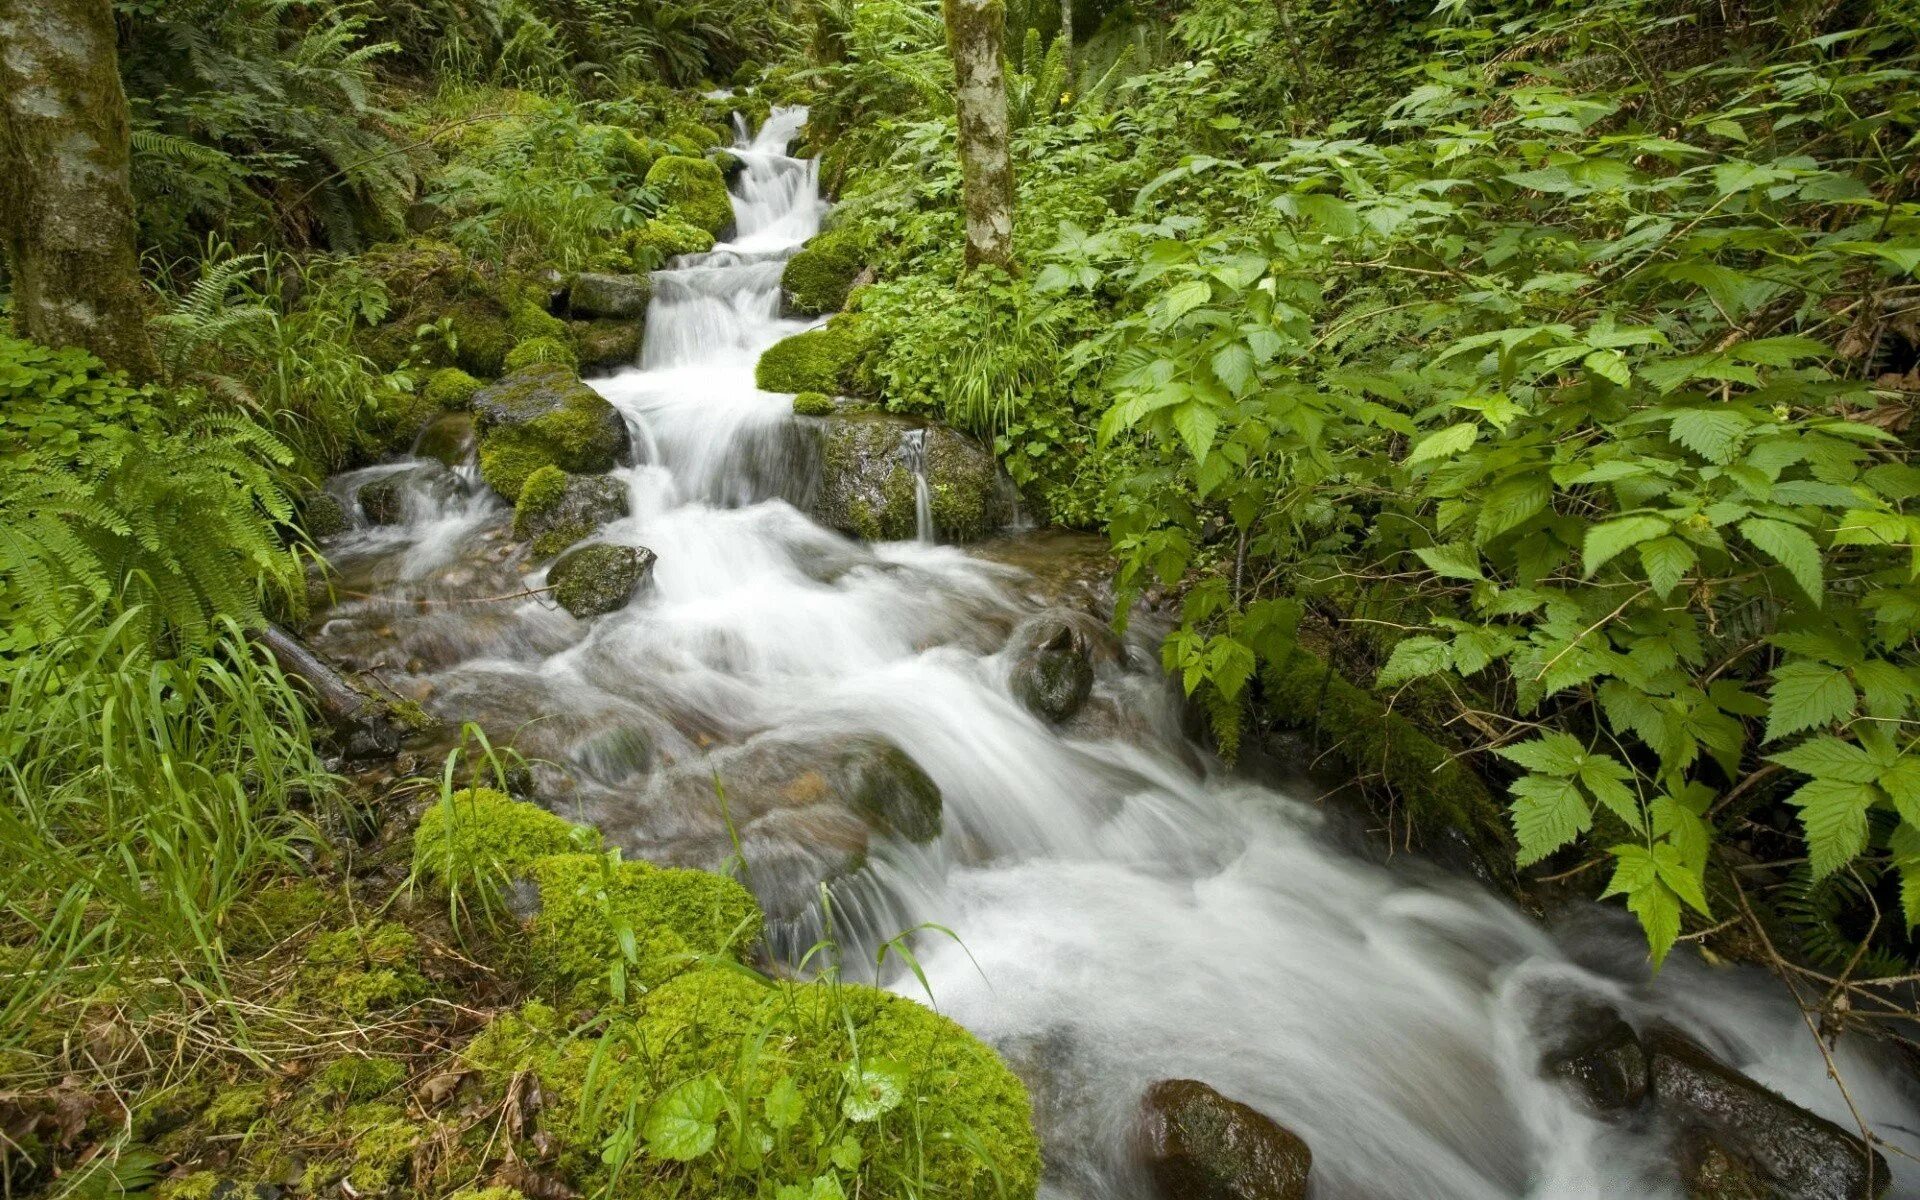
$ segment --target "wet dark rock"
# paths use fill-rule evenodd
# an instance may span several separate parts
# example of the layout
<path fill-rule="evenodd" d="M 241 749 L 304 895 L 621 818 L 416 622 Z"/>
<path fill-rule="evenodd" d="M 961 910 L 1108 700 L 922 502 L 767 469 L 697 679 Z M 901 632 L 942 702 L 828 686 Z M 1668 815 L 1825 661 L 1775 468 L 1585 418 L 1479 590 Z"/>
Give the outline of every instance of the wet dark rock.
<path fill-rule="evenodd" d="M 645 548 L 599 543 L 574 549 L 562 557 L 549 571 L 548 582 L 558 603 L 576 618 L 583 619 L 611 612 L 625 606 L 652 569 L 655 559 L 653 552 Z"/>
<path fill-rule="evenodd" d="M 1729 1149 L 1704 1130 L 1692 1129 L 1683 1133 L 1676 1148 L 1680 1164 L 1682 1182 L 1689 1200 L 1778 1200 L 1778 1194 L 1755 1165 Z"/>
<path fill-rule="evenodd" d="M 407 498 L 411 495 L 421 496 L 436 502 L 444 502 L 461 494 L 465 487 L 445 464 L 437 461 L 423 461 L 361 485 L 356 497 L 359 508 L 367 520 L 376 525 L 398 525 L 407 519 Z"/>
<path fill-rule="evenodd" d="M 965 542 L 988 536 L 1013 518 L 1012 492 L 988 450 L 951 428 L 875 413 L 840 413 L 807 423 L 820 439 L 821 479 L 811 514 L 823 524 L 869 541 L 902 540 L 916 536 L 916 467 L 927 479 L 933 530 L 944 539 Z"/>
<path fill-rule="evenodd" d="M 1610 1114 L 1637 1107 L 1648 1093 L 1649 1079 L 1647 1056 L 1636 1031 L 1609 1006 L 1589 1000 L 1574 1004 L 1566 1016 L 1564 1040 L 1542 1057 L 1542 1072 L 1569 1086 L 1595 1113 Z"/>
<path fill-rule="evenodd" d="M 652 295 L 651 283 L 645 276 L 595 273 L 583 273 L 575 278 L 568 292 L 567 304 L 571 316 L 584 319 L 638 320 L 644 318 Z"/>
<path fill-rule="evenodd" d="M 416 457 L 436 460 L 451 468 L 465 464 L 473 458 L 476 444 L 475 419 L 469 412 L 446 412 L 436 417 L 425 426 L 414 443 L 413 452 Z"/>
<path fill-rule="evenodd" d="M 324 492 L 316 491 L 303 498 L 300 506 L 302 526 L 311 538 L 326 538 L 344 531 L 349 523 L 345 510 L 336 498 Z"/>
<path fill-rule="evenodd" d="M 1094 677 L 1088 641 L 1063 619 L 1043 625 L 1031 646 L 1014 665 L 1012 685 L 1015 697 L 1030 711 L 1043 720 L 1057 724 L 1070 719 L 1082 708 L 1091 693 Z"/>
<path fill-rule="evenodd" d="M 1648 1039 L 1651 1090 L 1662 1112 L 1681 1127 L 1684 1146 L 1711 1142 L 1731 1167 L 1715 1167 L 1718 1176 L 1736 1180 L 1748 1166 L 1771 1187 L 1766 1195 L 1795 1200 L 1858 1200 L 1881 1196 L 1891 1181 L 1884 1159 L 1844 1129 L 1796 1105 L 1717 1060 L 1697 1044 L 1672 1030 L 1659 1030 Z M 1721 1192 L 1698 1192 L 1701 1196 L 1734 1197 L 1749 1195 L 1728 1183 Z"/>
<path fill-rule="evenodd" d="M 593 535 L 601 526 L 630 514 L 629 488 L 620 480 L 606 475 L 569 475 L 550 469 L 537 473 L 526 486 L 515 511 L 513 536 L 530 542 L 535 555 L 542 558 L 556 556 L 566 548 Z"/>
<path fill-rule="evenodd" d="M 1140 1122 L 1141 1149 L 1158 1194 L 1165 1200 L 1306 1200 L 1312 1155 L 1307 1145 L 1296 1135 L 1251 1107 L 1225 1097 L 1204 1083 L 1192 1080 L 1162 1080 L 1150 1086 L 1143 1100 Z"/>
<path fill-rule="evenodd" d="M 939 788 L 909 755 L 890 743 L 877 739 L 862 739 L 845 746 L 836 764 L 843 775 L 854 809 L 879 831 L 892 833 L 916 843 L 926 843 L 938 836 L 941 826 L 942 798 Z"/>
<path fill-rule="evenodd" d="M 638 320 L 594 320 L 573 322 L 570 326 L 578 350 L 581 369 L 592 371 L 609 371 L 631 366 L 639 361 L 644 325 Z"/>

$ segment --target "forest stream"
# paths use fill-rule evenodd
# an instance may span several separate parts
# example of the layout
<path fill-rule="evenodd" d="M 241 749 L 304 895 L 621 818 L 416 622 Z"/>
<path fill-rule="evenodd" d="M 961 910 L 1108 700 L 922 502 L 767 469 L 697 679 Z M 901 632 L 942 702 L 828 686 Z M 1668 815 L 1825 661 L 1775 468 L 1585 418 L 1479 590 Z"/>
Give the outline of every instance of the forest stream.
<path fill-rule="evenodd" d="M 361 469 L 333 481 L 340 497 L 387 476 L 404 481 L 404 521 L 353 527 L 326 543 L 341 597 L 310 624 L 313 643 L 341 663 L 374 672 L 442 718 L 517 733 L 550 808 L 599 828 L 631 857 L 718 870 L 732 861 L 766 907 L 774 957 L 793 960 L 830 931 L 856 978 L 893 936 L 932 922 L 913 942 L 935 1004 L 1002 1052 L 1032 1090 L 1048 1166 L 1043 1196 L 1113 1200 L 1151 1194 L 1127 1146 L 1142 1090 L 1157 1078 L 1198 1078 L 1280 1120 L 1310 1145 L 1318 1200 L 1678 1197 L 1663 1136 L 1643 1123 L 1599 1121 L 1538 1069 L 1541 1058 L 1600 1002 L 1643 1031 L 1671 1025 L 1759 1081 L 1848 1129 L 1855 1123 L 1796 1007 L 1755 968 L 1715 969 L 1679 954 L 1648 984 L 1641 936 L 1624 914 L 1590 907 L 1545 927 L 1477 882 L 1414 860 L 1364 853 L 1308 786 L 1263 786 L 1225 769 L 1183 731 L 1177 689 L 1158 671 L 1156 622 L 1145 613 L 1117 640 L 1098 609 L 1099 542 L 1015 527 L 969 549 L 937 541 L 920 472 L 917 539 L 861 544 L 818 524 L 802 511 L 818 483 L 817 418 L 753 384 L 759 352 L 809 324 L 782 316 L 781 266 L 819 228 L 825 210 L 814 161 L 788 155 L 806 111 L 787 107 L 737 142 L 733 238 L 657 271 L 638 365 L 588 381 L 627 421 L 635 464 L 617 471 L 629 510 L 597 536 L 657 555 L 647 587 L 625 608 L 582 622 L 559 610 L 507 532 L 512 512 L 462 465 L 451 488 L 418 458 Z M 1890 1070 L 1846 1042 L 1837 1054 L 1852 1102 L 1885 1139 L 1920 1150 L 1920 1118 Z M 1020 674 L 1057 645 L 1075 646 L 1092 669 L 1091 693 L 1069 718 L 1049 724 L 1018 699 Z M 837 797 L 866 788 L 920 808 L 853 812 Z M 922 984 L 892 955 L 881 982 L 916 997 Z M 1920 1173 L 1894 1153 L 1895 1196 L 1920 1196 Z"/>

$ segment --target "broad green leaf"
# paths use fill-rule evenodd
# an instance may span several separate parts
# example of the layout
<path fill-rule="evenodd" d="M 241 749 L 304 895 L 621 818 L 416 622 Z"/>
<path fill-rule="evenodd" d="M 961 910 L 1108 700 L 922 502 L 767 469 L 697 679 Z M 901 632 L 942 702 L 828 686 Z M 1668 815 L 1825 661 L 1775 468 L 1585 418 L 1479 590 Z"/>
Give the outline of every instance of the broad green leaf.
<path fill-rule="evenodd" d="M 1420 548 L 1412 552 L 1430 569 L 1444 578 L 1478 581 L 1484 579 L 1478 554 L 1472 547 L 1462 544 L 1451 544 Z"/>
<path fill-rule="evenodd" d="M 1513 783 L 1510 813 L 1519 847 L 1518 861 L 1521 866 L 1531 865 L 1566 845 L 1591 827 L 1591 810 L 1572 779 L 1527 775 Z"/>
<path fill-rule="evenodd" d="M 1870 783 L 1879 778 L 1883 768 L 1858 746 L 1831 736 L 1819 736 L 1805 741 L 1786 751 L 1767 756 L 1770 761 L 1809 776 L 1855 783 Z"/>
<path fill-rule="evenodd" d="M 782 1076 L 769 1091 L 763 1103 L 768 1124 L 777 1132 L 783 1132 L 796 1124 L 804 1114 L 804 1101 L 797 1087 L 790 1077 Z"/>
<path fill-rule="evenodd" d="M 1723 410 L 1688 409 L 1680 411 L 1672 417 L 1669 427 L 1670 436 L 1677 442 L 1713 463 L 1724 464 L 1732 462 L 1739 436 L 1748 428 L 1748 419 L 1740 413 Z"/>
<path fill-rule="evenodd" d="M 856 1122 L 872 1121 L 897 1107 L 905 1100 L 908 1078 L 906 1070 L 897 1064 L 870 1059 L 857 1068 L 850 1063 L 845 1072 L 846 1090 L 841 1110 L 847 1118 Z"/>
<path fill-rule="evenodd" d="M 1171 321 L 1179 318 L 1211 300 L 1211 285 L 1203 280 L 1189 280 L 1172 287 L 1162 299 L 1161 308 L 1166 319 Z"/>
<path fill-rule="evenodd" d="M 1678 538 L 1667 536 L 1640 543 L 1638 551 L 1650 584 L 1661 599 L 1666 600 L 1697 562 L 1697 555 L 1692 546 Z"/>
<path fill-rule="evenodd" d="M 1218 426 L 1218 418 L 1211 407 L 1198 400 L 1190 400 L 1181 405 L 1172 412 L 1172 420 L 1185 445 L 1196 461 L 1205 461 L 1211 449 Z"/>
<path fill-rule="evenodd" d="M 1821 663 L 1798 661 L 1788 663 L 1775 671 L 1773 685 L 1769 693 L 1770 707 L 1765 739 L 1771 741 L 1808 729 L 1826 725 L 1852 715 L 1855 702 L 1854 687 L 1844 671 Z"/>
<path fill-rule="evenodd" d="M 1824 583 L 1820 550 L 1812 538 L 1803 528 L 1780 521 L 1761 518 L 1751 518 L 1739 523 L 1740 531 L 1750 543 L 1786 568 L 1799 587 L 1816 606 L 1822 603 L 1824 596 Z"/>
<path fill-rule="evenodd" d="M 1889 841 L 1889 848 L 1900 877 L 1902 908 L 1908 929 L 1920 924 L 1920 828 L 1904 821 L 1894 829 Z"/>
<path fill-rule="evenodd" d="M 1711 916 L 1704 888 L 1703 871 L 1687 863 L 1678 847 L 1665 843 L 1657 843 L 1652 850 L 1658 878 L 1689 907 L 1704 916 Z"/>
<path fill-rule="evenodd" d="M 1603 566 L 1620 552 L 1640 543 L 1666 534 L 1672 526 L 1668 519 L 1647 515 L 1637 515 L 1619 518 L 1589 527 L 1586 533 L 1583 549 L 1583 566 L 1585 575 L 1590 578 Z"/>
<path fill-rule="evenodd" d="M 1586 355 L 1581 364 L 1585 370 L 1624 389 L 1631 383 L 1631 371 L 1624 357 L 1616 350 L 1599 350 Z"/>
<path fill-rule="evenodd" d="M 657 1157 L 683 1162 L 701 1157 L 712 1149 L 716 1138 L 716 1124 L 725 1104 L 725 1094 L 720 1084 L 712 1076 L 701 1076 L 676 1085 L 653 1104 L 643 1130 L 649 1152 Z"/>
<path fill-rule="evenodd" d="M 1407 466 L 1426 461 L 1448 457 L 1461 452 L 1473 445 L 1478 436 L 1478 425 L 1469 422 L 1456 424 L 1430 434 L 1416 443 L 1404 461 Z"/>
<path fill-rule="evenodd" d="M 1867 843 L 1867 811 L 1880 796 L 1872 785 L 1852 783 L 1834 779 L 1813 779 L 1788 798 L 1788 803 L 1800 809 L 1808 844 L 1811 868 L 1816 879 L 1827 877 L 1859 855 Z"/>
<path fill-rule="evenodd" d="M 1236 341 L 1225 346 L 1214 354 L 1211 364 L 1215 374 L 1235 397 L 1244 397 L 1256 379 L 1253 352 L 1246 343 Z"/>
<path fill-rule="evenodd" d="M 1609 851 L 1617 857 L 1616 869 L 1603 896 L 1625 895 L 1628 908 L 1638 919 L 1648 939 L 1650 955 L 1654 968 L 1658 969 L 1678 937 L 1680 926 L 1680 900 L 1661 879 L 1659 865 L 1651 851 L 1643 845 L 1629 844 L 1614 847 Z"/>
<path fill-rule="evenodd" d="M 849 1131 L 835 1146 L 831 1154 L 833 1164 L 843 1170 L 850 1171 L 858 1170 L 864 1157 L 862 1144 L 856 1135 Z"/>
<path fill-rule="evenodd" d="M 1434 637 L 1421 635 L 1404 639 L 1397 644 L 1379 675 L 1376 686 L 1389 687 L 1444 671 L 1451 665 L 1451 653 L 1447 643 Z"/>
<path fill-rule="evenodd" d="M 1560 777 L 1572 776 L 1578 773 L 1587 758 L 1586 748 L 1576 739 L 1567 733 L 1553 732 L 1531 740 L 1495 749 L 1495 754 L 1522 767 L 1529 772 Z"/>
<path fill-rule="evenodd" d="M 1916 828 L 1920 828 L 1920 755 L 1909 753 L 1899 758 L 1877 778 L 1877 783 L 1890 799 L 1902 819 Z"/>

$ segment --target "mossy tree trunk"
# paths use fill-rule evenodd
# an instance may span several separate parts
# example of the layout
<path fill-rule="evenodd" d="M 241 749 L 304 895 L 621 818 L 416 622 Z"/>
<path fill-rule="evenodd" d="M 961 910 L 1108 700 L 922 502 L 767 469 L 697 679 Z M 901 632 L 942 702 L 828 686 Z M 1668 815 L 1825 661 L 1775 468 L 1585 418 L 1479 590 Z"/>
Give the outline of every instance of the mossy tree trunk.
<path fill-rule="evenodd" d="M 79 346 L 140 379 L 155 376 L 158 364 L 145 327 L 130 179 L 129 113 L 118 72 L 111 0 L 0 0 L 0 239 L 12 281 L 15 325 L 24 336 L 51 346 Z"/>
<path fill-rule="evenodd" d="M 1074 46 L 1073 0 L 1060 0 L 1059 8 L 1060 24 L 1059 37 L 1063 52 L 1062 57 L 1068 89 L 1072 90 L 1076 83 L 1073 72 Z"/>
<path fill-rule="evenodd" d="M 1012 271 L 1014 265 L 1012 247 L 1014 188 L 1010 154 L 1010 122 L 1001 58 L 1004 33 L 1004 6 L 1002 0 L 943 0 L 950 51 L 954 60 L 959 153 L 963 173 L 967 266 L 991 265 Z"/>

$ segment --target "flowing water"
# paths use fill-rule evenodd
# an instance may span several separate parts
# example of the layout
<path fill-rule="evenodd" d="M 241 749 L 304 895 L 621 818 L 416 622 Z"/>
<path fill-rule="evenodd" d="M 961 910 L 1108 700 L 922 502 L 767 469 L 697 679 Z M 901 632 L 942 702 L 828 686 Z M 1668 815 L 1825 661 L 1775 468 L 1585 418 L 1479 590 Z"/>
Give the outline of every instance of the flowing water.
<path fill-rule="evenodd" d="M 1030 1083 L 1049 1158 L 1046 1194 L 1056 1200 L 1128 1200 L 1148 1194 L 1127 1144 L 1142 1087 L 1159 1077 L 1196 1077 L 1284 1122 L 1311 1144 L 1319 1200 L 1660 1198 L 1677 1194 L 1659 1135 L 1591 1120 L 1537 1072 L 1545 1029 L 1576 994 L 1607 999 L 1637 1024 L 1674 1023 L 1758 1079 L 1846 1126 L 1850 1119 L 1794 1009 L 1756 972 L 1708 969 L 1685 950 L 1650 984 L 1637 934 L 1615 911 L 1590 910 L 1546 929 L 1473 882 L 1402 860 L 1386 866 L 1357 851 L 1306 788 L 1259 786 L 1225 772 L 1185 737 L 1144 617 L 1129 645 L 1101 642 L 1090 712 L 1055 730 L 1014 701 L 1008 682 L 1035 624 L 1085 603 L 1085 544 L 1060 534 L 1028 534 L 969 552 L 930 540 L 858 545 L 803 515 L 816 467 L 789 400 L 752 386 L 758 351 L 806 324 L 780 316 L 780 267 L 823 217 L 813 164 L 785 154 L 804 113 L 780 109 L 756 138 L 741 137 L 734 239 L 658 271 L 641 364 L 594 384 L 634 426 L 641 463 L 627 471 L 633 513 L 599 535 L 659 554 L 652 586 L 624 610 L 584 623 L 521 591 L 542 577 L 505 534 L 506 508 L 483 495 L 412 495 L 404 525 L 352 530 L 330 546 L 344 596 L 314 629 L 321 647 L 408 690 L 445 718 L 478 720 L 538 759 L 543 798 L 649 859 L 718 868 L 735 852 L 712 782 L 725 782 L 751 882 L 768 907 L 777 952 L 808 943 L 820 929 L 814 881 L 837 876 L 836 929 L 853 961 L 891 934 L 929 920 L 954 929 L 966 947 L 923 936 L 918 949 L 940 1008 L 998 1047 Z M 766 777 L 803 781 L 824 752 L 877 736 L 905 749 L 943 791 L 944 828 L 924 846 L 881 836 L 808 787 L 760 787 Z M 1840 1057 L 1854 1099 L 1896 1141 L 1916 1128 L 1907 1086 L 1847 1046 Z M 341 479 L 342 490 L 398 468 L 388 465 Z M 1895 1194 L 1920 1195 L 1910 1172 Z"/>

